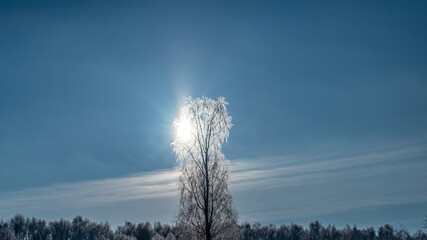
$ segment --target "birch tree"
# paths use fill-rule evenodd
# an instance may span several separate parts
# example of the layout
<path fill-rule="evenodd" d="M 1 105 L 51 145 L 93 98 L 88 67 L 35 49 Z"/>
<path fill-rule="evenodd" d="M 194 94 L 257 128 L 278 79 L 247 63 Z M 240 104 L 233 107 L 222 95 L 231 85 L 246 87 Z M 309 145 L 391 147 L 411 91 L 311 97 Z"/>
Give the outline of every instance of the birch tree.
<path fill-rule="evenodd" d="M 172 145 L 176 154 L 180 172 L 179 183 L 179 192 L 180 198 L 177 222 L 181 238 L 188 239 L 204 239 L 208 240 L 221 239 L 238 239 L 237 212 L 234 208 L 231 195 L 228 188 L 228 184 L 230 167 L 221 150 L 222 144 L 228 140 L 229 130 L 232 126 L 232 118 L 228 115 L 225 98 L 221 97 L 216 100 L 205 97 L 193 99 L 191 97 L 186 99 L 186 104 L 181 109 L 173 124 L 176 134 Z"/>

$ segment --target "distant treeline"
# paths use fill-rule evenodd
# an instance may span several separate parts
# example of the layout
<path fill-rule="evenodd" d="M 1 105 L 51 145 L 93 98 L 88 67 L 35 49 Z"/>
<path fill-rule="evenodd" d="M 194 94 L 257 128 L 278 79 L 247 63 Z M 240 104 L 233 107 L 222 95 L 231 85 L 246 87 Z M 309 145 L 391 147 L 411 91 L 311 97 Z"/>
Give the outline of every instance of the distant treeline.
<path fill-rule="evenodd" d="M 156 222 L 152 225 L 148 222 L 136 224 L 129 222 L 125 222 L 124 226 L 119 226 L 114 232 L 107 223 L 100 223 L 92 222 L 79 216 L 75 217 L 71 222 L 63 219 L 58 221 L 48 222 L 44 220 L 35 218 L 26 218 L 18 214 L 7 222 L 0 220 L 0 240 L 104 240 L 108 239 L 115 240 L 149 240 L 166 239 L 168 240 L 179 239 L 179 231 L 175 226 Z M 342 229 L 338 229 L 334 226 L 323 226 L 319 221 L 311 222 L 308 229 L 296 224 L 276 226 L 271 224 L 267 226 L 263 226 L 257 222 L 253 224 L 244 223 L 239 226 L 240 230 L 240 240 L 270 240 L 274 239 L 289 240 L 427 240 L 427 234 L 420 230 L 413 234 L 403 229 L 395 229 L 390 225 L 387 224 L 378 228 L 378 231 L 371 227 L 366 229 L 359 229 L 355 226 L 353 227 L 347 226 Z"/>

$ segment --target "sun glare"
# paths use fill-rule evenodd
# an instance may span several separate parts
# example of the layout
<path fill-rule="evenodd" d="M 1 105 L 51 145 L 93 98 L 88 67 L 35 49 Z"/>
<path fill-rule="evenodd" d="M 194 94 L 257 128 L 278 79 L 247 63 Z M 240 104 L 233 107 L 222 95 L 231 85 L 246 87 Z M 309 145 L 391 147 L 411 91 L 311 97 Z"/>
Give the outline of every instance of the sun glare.
<path fill-rule="evenodd" d="M 191 137 L 192 133 L 192 129 L 190 120 L 188 118 L 184 118 L 180 120 L 180 121 L 177 125 L 176 133 L 178 138 L 182 139 L 180 140 L 188 141 Z"/>

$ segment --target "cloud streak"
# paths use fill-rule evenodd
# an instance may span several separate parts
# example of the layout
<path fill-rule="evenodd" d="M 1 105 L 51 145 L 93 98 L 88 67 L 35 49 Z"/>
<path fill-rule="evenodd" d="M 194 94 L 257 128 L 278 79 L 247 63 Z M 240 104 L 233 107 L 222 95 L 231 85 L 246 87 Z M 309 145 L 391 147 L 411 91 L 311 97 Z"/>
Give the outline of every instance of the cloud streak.
<path fill-rule="evenodd" d="M 230 185 L 242 220 L 282 221 L 288 219 L 334 213 L 369 207 L 427 201 L 427 185 L 425 181 L 427 177 L 427 148 L 424 143 L 407 146 L 395 146 L 386 150 L 382 149 L 376 151 L 355 153 L 351 156 L 339 155 L 322 155 L 280 156 L 251 159 L 232 160 L 232 169 Z M 41 216 L 44 211 L 53 209 L 62 210 L 66 209 L 97 208 L 138 201 L 148 203 L 141 208 L 150 208 L 163 199 L 177 199 L 177 185 L 178 173 L 177 168 L 159 171 L 142 173 L 126 177 L 96 180 L 73 183 L 65 183 L 44 187 L 4 192 L 0 193 L 0 216 L 10 216 L 18 212 L 33 213 L 35 208 Z M 165 210 L 172 220 L 176 206 L 166 206 Z"/>
<path fill-rule="evenodd" d="M 144 173 L 132 176 L 120 178 L 97 180 L 73 183 L 57 184 L 52 186 L 8 192 L 0 194 L 0 211 L 3 212 L 10 209 L 31 208 L 35 206 L 40 207 L 52 208 L 52 204 L 57 207 L 84 206 L 90 206 L 117 202 L 144 199 L 175 197 L 176 195 L 178 173 L 175 169 Z"/>
<path fill-rule="evenodd" d="M 427 196 L 421 193 L 427 192 L 426 182 L 427 176 L 427 148 L 425 144 L 416 144 L 409 146 L 397 146 L 366 153 L 362 152 L 347 156 L 334 155 L 322 156 L 302 157 L 298 160 L 286 161 L 289 157 L 276 158 L 277 157 L 243 161 L 239 162 L 238 171 L 233 173 L 234 181 L 232 181 L 237 197 L 240 201 L 240 209 L 247 209 L 241 212 L 241 219 L 255 219 L 273 223 L 278 220 L 298 218 L 350 211 L 390 205 L 423 202 L 427 202 Z M 252 169 L 252 160 L 257 167 Z M 257 164 L 263 161 L 263 165 Z M 253 190 L 257 193 L 249 193 Z"/>

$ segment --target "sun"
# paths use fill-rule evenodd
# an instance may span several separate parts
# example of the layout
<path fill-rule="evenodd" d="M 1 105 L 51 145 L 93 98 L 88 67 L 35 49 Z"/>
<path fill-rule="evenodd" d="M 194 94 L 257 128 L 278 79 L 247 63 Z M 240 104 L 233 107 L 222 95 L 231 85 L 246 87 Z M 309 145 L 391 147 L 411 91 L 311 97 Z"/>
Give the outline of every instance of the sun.
<path fill-rule="evenodd" d="M 191 139 L 192 135 L 192 128 L 190 120 L 187 118 L 182 118 L 177 124 L 176 130 L 177 138 L 181 139 L 183 141 L 187 141 Z"/>

